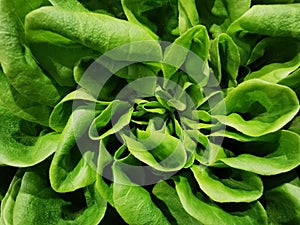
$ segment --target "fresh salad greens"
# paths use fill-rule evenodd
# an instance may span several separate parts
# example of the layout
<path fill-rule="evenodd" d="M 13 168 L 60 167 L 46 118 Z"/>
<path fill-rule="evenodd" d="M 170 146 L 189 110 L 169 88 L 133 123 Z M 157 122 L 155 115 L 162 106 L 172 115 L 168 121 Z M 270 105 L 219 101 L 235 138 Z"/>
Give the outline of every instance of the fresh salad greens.
<path fill-rule="evenodd" d="M 300 0 L 92 0 L 0 0 L 0 205 L 0 225 L 104 225 L 109 224 L 152 225 L 275 225 L 300 224 L 300 117 L 299 113 L 300 85 Z"/>

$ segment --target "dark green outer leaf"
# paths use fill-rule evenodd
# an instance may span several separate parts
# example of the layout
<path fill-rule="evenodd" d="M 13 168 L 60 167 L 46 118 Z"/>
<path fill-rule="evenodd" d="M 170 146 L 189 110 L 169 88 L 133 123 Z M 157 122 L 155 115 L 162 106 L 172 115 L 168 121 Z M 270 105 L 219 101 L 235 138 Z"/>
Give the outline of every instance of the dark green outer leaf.
<path fill-rule="evenodd" d="M 49 3 L 50 1 L 52 5 L 60 8 L 72 11 L 87 12 L 89 11 L 83 7 L 79 2 L 80 1 L 74 0 L 70 0 L 66 1 L 62 0 L 49 0 Z"/>
<path fill-rule="evenodd" d="M 42 161 L 51 155 L 55 151 L 58 144 L 59 134 L 55 132 L 45 133 L 45 130 L 39 131 L 35 134 L 31 134 L 29 130 L 22 125 L 23 121 L 19 118 L 13 115 L 5 109 L 0 108 L 0 119 L 1 123 L 0 128 L 0 165 L 8 165 L 18 167 L 26 167 L 34 165 Z M 34 126 L 39 126 L 39 125 L 28 122 L 30 127 L 34 129 Z"/>
<path fill-rule="evenodd" d="M 265 193 L 266 207 L 267 212 L 269 217 L 269 220 L 275 225 L 289 224 L 292 225 L 296 224 L 300 224 L 300 187 L 287 183 L 283 185 L 268 191 Z"/>
<path fill-rule="evenodd" d="M 51 111 L 51 107 L 34 102 L 27 98 L 23 96 L 14 89 L 9 82 L 9 81 L 2 71 L 0 69 L 0 106 L 3 108 L 8 110 L 11 114 L 23 119 L 46 126 L 48 126 L 49 122 L 49 118 Z"/>
<path fill-rule="evenodd" d="M 178 196 L 175 189 L 170 186 L 167 182 L 163 181 L 160 181 L 155 185 L 153 189 L 153 193 L 154 195 L 165 203 L 170 211 L 172 215 L 176 220 L 178 225 L 187 225 L 185 224 L 194 225 L 200 225 L 200 222 L 186 212 L 182 205 Z"/>
<path fill-rule="evenodd" d="M 77 199 L 73 198 L 77 195 L 72 195 L 74 203 L 64 200 L 63 197 L 52 190 L 48 182 L 48 165 L 43 164 L 26 170 L 24 174 L 23 170 L 17 174 L 3 202 L 1 210 L 1 215 L 4 219 L 5 225 L 18 225 L 29 224 L 52 225 L 71 225 L 84 224 L 91 225 L 98 224 L 103 217 L 106 209 L 106 203 L 99 194 L 93 185 L 84 188 L 82 195 L 84 195 L 86 207 L 79 208 L 76 204 Z"/>
<path fill-rule="evenodd" d="M 210 60 L 213 66 L 215 73 L 216 78 L 217 77 L 218 81 L 222 83 L 226 82 L 225 85 L 229 87 L 236 86 L 237 84 L 236 78 L 237 79 L 240 62 L 238 49 L 236 45 L 233 41 L 228 35 L 223 33 L 218 36 L 212 43 L 210 50 Z"/>
<path fill-rule="evenodd" d="M 24 44 L 23 26 L 18 19 L 18 17 L 23 19 L 25 15 L 33 9 L 32 7 L 39 7 L 44 2 L 40 1 L 36 1 L 33 6 L 30 5 L 27 1 L 23 2 L 19 1 L 1 0 L 0 3 L 0 44 L 1 48 L 0 55 L 0 59 L 1 65 L 5 74 L 16 89 L 19 92 L 26 97 L 39 103 L 53 106 L 60 100 L 60 96 L 52 82 L 42 71 L 32 57 L 30 50 Z M 17 11 L 16 11 L 15 7 L 24 10 L 23 12 Z M 20 15 L 16 15 L 16 12 L 20 12 Z"/>
<path fill-rule="evenodd" d="M 243 65 L 248 59 L 251 50 L 259 39 L 260 39 L 260 35 L 266 35 L 276 37 L 290 37 L 294 38 L 299 39 L 300 35 L 300 4 L 285 4 L 283 5 L 255 5 L 249 10 L 239 18 L 228 28 L 227 33 L 231 35 L 234 41 L 238 44 L 241 56 L 241 61 Z M 285 15 L 289 15 L 288 17 Z"/>
<path fill-rule="evenodd" d="M 133 225 L 146 225 L 150 224 L 157 225 L 166 225 L 170 224 L 164 216 L 160 210 L 154 203 L 151 199 L 150 194 L 142 187 L 138 186 L 130 181 L 126 175 L 117 164 L 114 164 L 113 171 L 114 176 L 113 191 L 113 198 L 115 207 L 118 212 L 121 216 L 128 224 Z"/>

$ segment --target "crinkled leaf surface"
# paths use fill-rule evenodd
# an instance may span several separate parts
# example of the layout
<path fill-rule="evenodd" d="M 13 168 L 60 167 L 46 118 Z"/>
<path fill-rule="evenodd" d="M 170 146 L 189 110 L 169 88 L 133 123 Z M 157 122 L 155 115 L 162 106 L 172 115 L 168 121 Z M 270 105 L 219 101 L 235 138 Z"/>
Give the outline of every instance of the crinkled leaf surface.
<path fill-rule="evenodd" d="M 35 1 L 31 3 L 28 2 L 16 1 L 1 0 L 0 5 L 1 16 L 0 17 L 0 44 L 2 49 L 0 53 L 0 57 L 1 65 L 5 74 L 8 78 L 16 90 L 23 95 L 31 100 L 44 104 L 54 106 L 59 101 L 60 97 L 58 91 L 51 80 L 43 72 L 32 56 L 31 51 L 24 43 L 24 16 L 32 10 L 41 6 L 46 2 L 42 1 Z M 18 6 L 22 5 L 22 7 Z"/>
<path fill-rule="evenodd" d="M 0 164 L 4 165 L 8 165 L 18 167 L 26 167 L 34 165 L 44 160 L 52 154 L 56 150 L 58 143 L 58 139 L 60 138 L 60 134 L 55 132 L 47 132 L 47 129 L 37 124 L 26 121 L 19 118 L 15 116 L 8 111 L 0 107 L 0 121 L 1 119 L 0 130 L 1 135 L 0 144 Z"/>
<path fill-rule="evenodd" d="M 89 12 L 66 11 L 55 7 L 42 7 L 34 11 L 33 11 L 26 16 L 25 27 L 26 33 L 35 32 L 53 32 L 61 35 L 71 40 L 76 41 L 87 47 L 88 47 L 103 53 L 114 48 L 131 42 L 153 40 L 150 34 L 143 28 L 132 23 L 106 15 Z M 77 29 L 77 27 L 81 27 L 81 29 Z M 136 48 L 134 52 L 138 52 Z M 66 27 L 63 29 L 60 27 Z"/>

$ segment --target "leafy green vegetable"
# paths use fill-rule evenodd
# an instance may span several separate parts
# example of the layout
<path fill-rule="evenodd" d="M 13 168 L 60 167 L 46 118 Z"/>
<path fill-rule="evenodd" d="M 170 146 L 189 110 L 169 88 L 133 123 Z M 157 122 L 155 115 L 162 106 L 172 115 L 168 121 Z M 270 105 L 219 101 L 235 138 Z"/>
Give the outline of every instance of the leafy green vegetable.
<path fill-rule="evenodd" d="M 136 140 L 128 136 L 124 136 L 125 141 L 129 151 L 131 152 L 131 154 L 141 161 L 154 168 L 158 170 L 165 171 L 175 171 L 179 170 L 184 167 L 187 157 L 185 152 L 184 147 L 180 140 L 175 138 L 167 133 L 165 134 L 157 131 L 155 132 L 147 132 L 140 131 L 137 137 L 138 139 Z M 141 135 L 145 135 L 147 138 L 143 139 Z"/>
<path fill-rule="evenodd" d="M 189 224 L 206 225 L 265 225 L 300 224 L 300 197 L 300 140 L 299 117 L 300 81 L 300 0 L 118 0 L 113 1 L 97 0 L 0 0 L 0 196 L 0 225 L 39 224 L 78 225 L 134 224 L 181 225 Z"/>
<path fill-rule="evenodd" d="M 11 85 L 9 81 L 2 71 L 0 69 L 0 85 L 2 92 L 1 91 L 0 102 L 1 107 L 7 110 L 11 113 L 22 119 L 36 123 L 46 126 L 49 124 L 49 117 L 51 113 L 51 109 L 49 106 L 40 104 L 32 101 L 24 96 L 17 92 L 15 88 Z"/>
<path fill-rule="evenodd" d="M 144 0 L 140 1 L 134 0 L 121 0 L 124 12 L 128 20 L 133 23 L 146 27 L 146 29 L 151 30 L 151 36 L 157 36 L 157 34 L 162 37 L 166 40 L 174 39 L 178 32 L 177 30 L 178 22 L 178 15 L 177 0 L 164 1 L 166 0 Z M 157 15 L 163 15 L 159 17 Z"/>
<path fill-rule="evenodd" d="M 191 0 L 185 1 L 179 0 L 178 3 L 179 18 L 178 19 L 178 26 L 180 34 L 182 34 L 190 28 L 199 24 L 199 18 L 198 13 L 196 7 L 195 0 Z"/>
<path fill-rule="evenodd" d="M 217 37 L 220 33 L 224 33 L 231 24 L 233 22 L 237 19 L 241 17 L 250 7 L 251 1 L 249 0 L 234 1 L 226 0 L 218 0 L 214 1 L 204 0 L 196 0 L 200 17 L 203 24 L 207 26 L 207 27 L 214 37 Z"/>

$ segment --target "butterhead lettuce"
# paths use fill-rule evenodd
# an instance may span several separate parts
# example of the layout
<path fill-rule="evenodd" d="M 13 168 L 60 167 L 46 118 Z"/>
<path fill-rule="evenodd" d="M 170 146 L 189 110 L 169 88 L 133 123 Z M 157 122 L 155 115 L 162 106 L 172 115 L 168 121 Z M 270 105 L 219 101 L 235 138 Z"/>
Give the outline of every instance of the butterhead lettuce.
<path fill-rule="evenodd" d="M 271 225 L 300 224 L 300 126 L 299 107 L 300 85 L 300 2 L 296 0 L 118 0 L 111 1 L 97 0 L 0 0 L 0 225 L 95 225 L 118 224 L 141 225 L 220 225 Z"/>

